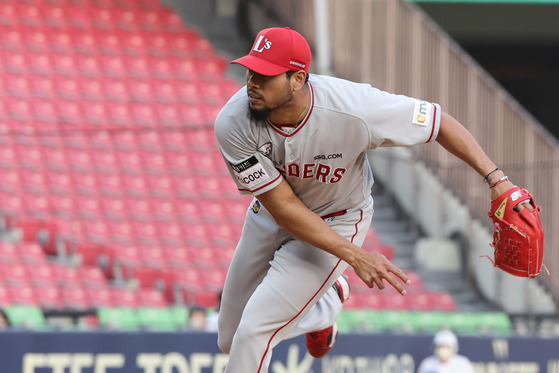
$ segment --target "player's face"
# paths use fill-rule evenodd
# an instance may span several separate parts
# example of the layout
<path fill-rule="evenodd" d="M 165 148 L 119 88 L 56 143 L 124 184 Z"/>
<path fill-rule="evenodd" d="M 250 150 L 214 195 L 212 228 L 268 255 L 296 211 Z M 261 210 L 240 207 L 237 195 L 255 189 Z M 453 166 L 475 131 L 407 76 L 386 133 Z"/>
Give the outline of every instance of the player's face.
<path fill-rule="evenodd" d="M 285 73 L 274 76 L 267 76 L 259 74 L 249 69 L 246 74 L 247 86 L 247 92 L 249 99 L 249 104 L 251 117 L 263 119 L 267 118 L 275 110 L 282 107 L 293 99 L 293 95 L 290 82 Z"/>

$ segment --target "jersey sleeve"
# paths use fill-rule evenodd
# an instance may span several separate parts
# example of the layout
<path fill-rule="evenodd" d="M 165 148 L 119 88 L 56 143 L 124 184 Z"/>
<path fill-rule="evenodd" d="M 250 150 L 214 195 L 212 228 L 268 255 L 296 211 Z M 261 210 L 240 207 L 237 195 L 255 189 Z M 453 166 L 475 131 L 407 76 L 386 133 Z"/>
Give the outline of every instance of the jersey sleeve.
<path fill-rule="evenodd" d="M 253 138 L 250 127 L 245 114 L 235 116 L 227 113 L 227 105 L 218 116 L 215 123 L 215 132 L 219 147 L 228 169 L 236 184 L 238 189 L 241 194 L 252 194 L 255 196 L 259 195 L 276 187 L 282 180 L 282 175 L 275 167 L 272 161 L 264 155 L 259 152 L 257 148 L 257 143 Z"/>
<path fill-rule="evenodd" d="M 366 104 L 369 109 L 364 115 L 368 124 L 371 137 L 370 148 L 396 146 L 410 146 L 430 142 L 436 139 L 440 127 L 441 109 L 438 104 L 402 95 L 397 95 L 381 91 L 370 86 Z"/>

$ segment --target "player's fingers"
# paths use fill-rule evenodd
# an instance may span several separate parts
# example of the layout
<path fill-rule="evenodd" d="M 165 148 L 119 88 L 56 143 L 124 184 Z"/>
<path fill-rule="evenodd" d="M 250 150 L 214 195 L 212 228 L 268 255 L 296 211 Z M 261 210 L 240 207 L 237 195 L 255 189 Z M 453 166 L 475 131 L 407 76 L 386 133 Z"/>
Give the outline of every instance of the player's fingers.
<path fill-rule="evenodd" d="M 372 282 L 370 286 L 368 287 L 373 288 L 374 286 L 374 284 L 376 284 L 378 288 L 378 289 L 383 290 L 385 287 L 385 285 L 381 278 L 374 277 Z"/>
<path fill-rule="evenodd" d="M 400 268 L 396 267 L 389 269 L 390 273 L 391 272 L 399 278 L 407 285 L 411 285 L 411 282 L 407 276 Z"/>
<path fill-rule="evenodd" d="M 517 205 L 515 208 L 516 211 L 519 212 L 526 208 L 529 211 L 533 211 L 534 209 L 534 208 L 530 202 L 531 201 L 526 201 Z"/>
<path fill-rule="evenodd" d="M 397 278 L 392 275 L 388 275 L 385 277 L 386 279 L 392 287 L 394 287 L 400 294 L 405 295 L 407 292 L 404 288 L 401 282 L 396 279 Z"/>

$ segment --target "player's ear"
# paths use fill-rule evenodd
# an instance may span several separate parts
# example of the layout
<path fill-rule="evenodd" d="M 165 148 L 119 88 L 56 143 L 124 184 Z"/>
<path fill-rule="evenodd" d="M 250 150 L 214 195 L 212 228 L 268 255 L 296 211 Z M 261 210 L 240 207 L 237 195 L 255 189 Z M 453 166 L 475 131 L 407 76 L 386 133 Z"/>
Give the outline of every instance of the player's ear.
<path fill-rule="evenodd" d="M 304 85 L 306 80 L 307 73 L 303 70 L 302 70 L 295 72 L 291 77 L 291 82 L 293 90 L 296 91 L 300 90 Z"/>

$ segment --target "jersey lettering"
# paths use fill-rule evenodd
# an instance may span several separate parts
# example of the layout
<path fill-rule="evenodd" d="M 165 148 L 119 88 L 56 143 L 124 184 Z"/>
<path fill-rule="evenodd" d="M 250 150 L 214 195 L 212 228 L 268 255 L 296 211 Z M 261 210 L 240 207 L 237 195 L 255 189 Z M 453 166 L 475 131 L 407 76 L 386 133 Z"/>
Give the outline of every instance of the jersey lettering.
<path fill-rule="evenodd" d="M 343 168 L 337 168 L 333 169 L 330 165 L 322 164 L 306 163 L 302 165 L 292 163 L 278 168 L 281 174 L 285 176 L 295 177 L 303 179 L 308 179 L 313 178 L 322 183 L 329 184 L 337 183 L 341 180 L 347 169 Z"/>
<path fill-rule="evenodd" d="M 347 170 L 343 168 L 339 168 L 335 170 L 333 174 L 333 177 L 330 181 L 330 183 L 335 183 L 339 182 Z"/>
<path fill-rule="evenodd" d="M 316 179 L 320 182 L 324 183 L 328 183 L 327 178 L 331 171 L 331 167 L 327 165 L 321 164 L 319 163 L 317 168 L 316 175 Z"/>
<path fill-rule="evenodd" d="M 414 99 L 414 110 L 412 119 L 412 123 L 421 126 L 429 126 L 431 122 L 431 115 L 433 104 L 427 102 Z"/>
<path fill-rule="evenodd" d="M 288 176 L 290 176 L 299 177 L 300 173 L 300 167 L 298 164 L 294 163 L 293 164 L 289 164 L 287 167 L 288 173 L 287 172 Z"/>
<path fill-rule="evenodd" d="M 260 164 L 254 155 L 247 160 L 235 165 L 231 163 L 231 166 L 237 179 L 242 185 L 249 189 L 270 178 L 261 164 Z"/>

